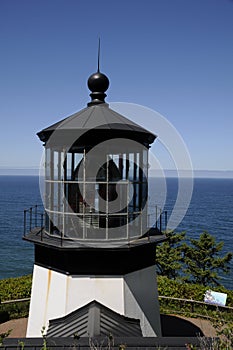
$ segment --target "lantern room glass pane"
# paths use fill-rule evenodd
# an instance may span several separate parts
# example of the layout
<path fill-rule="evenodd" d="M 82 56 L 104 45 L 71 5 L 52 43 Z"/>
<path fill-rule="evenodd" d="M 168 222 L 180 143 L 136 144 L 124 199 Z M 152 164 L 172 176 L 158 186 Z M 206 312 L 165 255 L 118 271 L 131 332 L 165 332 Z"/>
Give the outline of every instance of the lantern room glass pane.
<path fill-rule="evenodd" d="M 59 159 L 58 154 L 58 152 L 56 151 L 54 151 L 53 155 L 54 163 L 53 172 L 54 170 L 53 178 L 54 180 L 58 180 L 58 157 Z"/>
<path fill-rule="evenodd" d="M 48 147 L 45 151 L 45 179 L 50 179 L 50 163 L 51 159 L 50 158 L 50 154 L 51 152 L 49 148 Z"/>
<path fill-rule="evenodd" d="M 143 181 L 147 181 L 148 173 L 148 152 L 145 150 L 143 150 Z"/>
<path fill-rule="evenodd" d="M 116 150 L 103 149 L 103 153 L 95 156 L 89 152 L 78 153 L 46 149 L 46 190 L 45 205 L 49 216 L 46 220 L 46 231 L 54 235 L 58 234 L 64 238 L 69 238 L 83 240 L 106 240 L 110 239 L 115 240 L 124 240 L 139 236 L 144 223 L 140 218 L 141 212 L 146 204 L 147 200 L 147 151 L 142 147 L 141 151 L 138 147 L 133 153 L 131 150 L 117 153 Z"/>

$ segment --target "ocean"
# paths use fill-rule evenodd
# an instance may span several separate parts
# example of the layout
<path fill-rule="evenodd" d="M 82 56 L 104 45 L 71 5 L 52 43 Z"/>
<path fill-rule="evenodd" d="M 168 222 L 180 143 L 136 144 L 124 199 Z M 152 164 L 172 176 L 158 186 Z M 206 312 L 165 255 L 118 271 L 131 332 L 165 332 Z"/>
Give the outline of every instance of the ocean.
<path fill-rule="evenodd" d="M 39 188 L 39 178 L 36 176 L 10 176 L 2 175 L 0 178 L 0 236 L 1 240 L 0 257 L 0 279 L 19 276 L 32 273 L 34 254 L 32 244 L 22 240 L 23 232 L 23 211 L 36 204 L 41 204 L 41 200 Z M 187 212 L 182 221 L 176 229 L 177 232 L 186 231 L 187 237 L 193 238 L 197 239 L 202 231 L 208 231 L 211 235 L 215 236 L 217 241 L 223 241 L 224 245 L 222 253 L 233 252 L 233 178 L 222 179 L 214 178 L 195 178 L 192 199 Z M 177 179 L 173 178 L 167 178 L 167 196 L 164 209 L 168 211 L 168 217 L 174 205 L 177 194 Z M 222 284 L 229 289 L 233 289 L 233 262 L 231 262 L 231 271 L 229 275 L 223 275 Z M 157 179 L 153 178 L 152 183 L 155 187 Z"/>

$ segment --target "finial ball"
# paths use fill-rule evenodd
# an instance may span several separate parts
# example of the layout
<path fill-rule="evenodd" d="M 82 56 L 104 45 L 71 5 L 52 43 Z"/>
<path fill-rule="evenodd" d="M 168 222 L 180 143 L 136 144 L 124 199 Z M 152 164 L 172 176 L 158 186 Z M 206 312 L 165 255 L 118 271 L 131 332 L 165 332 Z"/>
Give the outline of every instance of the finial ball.
<path fill-rule="evenodd" d="M 108 89 L 109 85 L 109 81 L 108 77 L 104 74 L 99 72 L 96 72 L 90 76 L 87 83 L 90 90 L 90 91 L 95 92 L 103 92 L 103 93 Z"/>

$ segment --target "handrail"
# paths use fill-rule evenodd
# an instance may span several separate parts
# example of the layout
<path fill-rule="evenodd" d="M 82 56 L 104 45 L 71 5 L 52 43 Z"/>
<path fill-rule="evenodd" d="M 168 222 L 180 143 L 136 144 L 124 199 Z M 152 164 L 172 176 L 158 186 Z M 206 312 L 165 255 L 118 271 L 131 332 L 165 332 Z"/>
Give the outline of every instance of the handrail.
<path fill-rule="evenodd" d="M 3 301 L 1 302 L 0 300 L 0 305 L 4 305 L 9 304 L 17 303 L 29 301 L 32 299 L 30 298 L 21 298 L 23 299 L 19 299 L 11 300 Z"/>
<path fill-rule="evenodd" d="M 29 208 L 24 210 L 24 237 L 25 237 L 29 230 L 29 233 L 34 227 L 38 227 L 38 224 L 42 231 L 43 227 L 44 221 L 44 208 L 42 204 L 38 205 L 37 204 L 33 206 L 32 206 Z M 38 209 L 39 208 L 43 208 L 43 213 L 39 212 Z M 29 221 L 28 218 L 28 214 L 29 216 Z M 38 222 L 39 219 L 39 224 Z"/>
<path fill-rule="evenodd" d="M 158 298 L 164 299 L 175 300 L 175 301 L 188 302 L 195 304 L 197 304 L 209 306 L 220 307 L 227 310 L 233 310 L 233 307 L 228 306 L 224 306 L 213 304 L 208 303 L 200 301 L 197 301 L 192 299 L 188 299 L 173 297 L 163 296 L 159 295 Z M 16 299 L 14 300 L 0 301 L 0 305 L 7 304 L 30 301 L 31 298 L 29 296 L 28 298 Z"/>
<path fill-rule="evenodd" d="M 219 307 L 225 309 L 233 310 L 233 307 L 227 306 L 218 305 L 210 303 L 202 302 L 203 301 L 198 301 L 191 299 L 186 299 L 173 297 L 163 296 L 158 296 L 158 298 L 165 299 L 174 300 L 183 302 L 187 302 L 195 304 L 205 305 L 208 306 L 212 306 Z"/>

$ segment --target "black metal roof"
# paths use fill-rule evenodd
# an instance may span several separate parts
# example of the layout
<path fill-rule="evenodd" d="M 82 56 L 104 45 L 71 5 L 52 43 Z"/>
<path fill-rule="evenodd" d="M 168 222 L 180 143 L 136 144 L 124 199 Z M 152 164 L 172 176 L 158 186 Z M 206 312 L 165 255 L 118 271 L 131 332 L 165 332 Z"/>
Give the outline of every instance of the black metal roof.
<path fill-rule="evenodd" d="M 92 101 L 87 104 L 88 107 L 44 129 L 37 134 L 41 141 L 46 144 L 52 134 L 56 131 L 56 140 L 53 138 L 53 144 L 49 144 L 50 147 L 69 146 L 70 151 L 77 148 L 91 147 L 106 139 L 111 139 L 120 137 L 137 141 L 147 147 L 154 142 L 156 136 L 149 131 L 108 107 L 110 106 L 105 101 L 106 94 L 105 93 L 109 86 L 109 80 L 107 76 L 99 71 L 99 60 L 98 63 L 98 71 L 90 76 L 87 83 L 91 92 L 90 96 Z M 70 144 L 70 140 L 75 140 L 71 146 Z"/>
<path fill-rule="evenodd" d="M 70 337 L 76 334 L 80 337 L 86 337 L 109 336 L 110 334 L 115 337 L 124 336 L 134 336 L 138 337 L 142 336 L 140 325 L 140 320 L 126 317 L 115 312 L 95 300 L 78 309 L 63 317 L 52 320 L 49 321 L 49 325 L 47 333 L 47 337 Z"/>
<path fill-rule="evenodd" d="M 139 125 L 113 110 L 105 103 L 94 105 L 92 105 L 44 129 L 37 134 L 41 141 L 46 143 L 52 134 L 56 131 L 56 136 L 52 142 L 57 143 L 58 141 L 64 144 L 69 144 L 71 139 L 76 140 L 76 146 L 78 146 L 95 145 L 103 140 L 115 138 L 128 138 L 139 142 L 147 147 L 155 140 L 156 136 L 152 133 Z"/>

